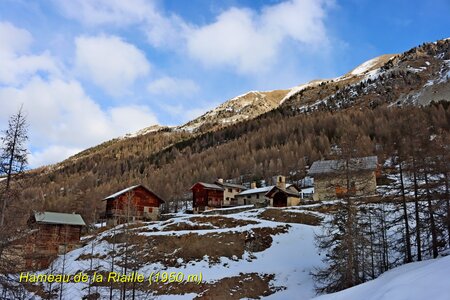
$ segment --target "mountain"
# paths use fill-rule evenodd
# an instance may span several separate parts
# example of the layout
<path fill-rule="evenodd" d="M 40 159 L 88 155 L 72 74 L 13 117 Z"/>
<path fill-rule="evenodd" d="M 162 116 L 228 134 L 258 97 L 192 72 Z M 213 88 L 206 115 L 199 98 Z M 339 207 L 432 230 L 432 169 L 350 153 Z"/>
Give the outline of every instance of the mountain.
<path fill-rule="evenodd" d="M 350 130 L 357 131 L 370 142 L 385 143 L 376 149 L 387 149 L 394 138 L 389 136 L 391 128 L 399 125 L 399 116 L 406 117 L 405 111 L 437 128 L 447 128 L 448 105 L 421 107 L 433 103 L 443 103 L 449 100 L 450 40 L 446 39 L 431 43 L 427 43 L 400 54 L 384 55 L 368 61 L 340 77 L 313 81 L 289 89 L 264 92 L 253 91 L 231 99 L 200 117 L 181 126 L 173 127 L 153 126 L 136 133 L 109 141 L 88 149 L 58 164 L 29 171 L 21 183 L 23 196 L 34 201 L 42 208 L 57 210 L 92 211 L 95 206 L 100 212 L 104 204 L 99 200 L 106 195 L 129 185 L 143 183 L 165 198 L 171 200 L 184 198 L 193 182 L 200 180 L 214 180 L 218 177 L 234 178 L 238 181 L 269 178 L 276 174 L 288 174 L 295 179 L 304 175 L 305 166 L 316 160 L 329 156 L 331 146 Z"/>
<path fill-rule="evenodd" d="M 189 122 L 177 128 L 180 130 L 195 131 L 202 131 L 221 128 L 239 122 L 251 119 L 276 108 L 280 105 L 284 97 L 288 94 L 289 90 L 276 90 L 263 92 L 252 91 L 236 97 L 227 101 L 216 108 Z"/>
<path fill-rule="evenodd" d="M 425 105 L 443 100 L 449 101 L 450 53 L 449 38 L 433 43 L 424 44 L 399 55 L 384 55 L 368 61 L 346 74 L 340 77 L 322 82 L 318 85 L 308 86 L 293 93 L 290 93 L 290 97 L 284 101 L 283 105 L 295 108 L 301 111 L 312 110 L 322 107 L 329 109 L 338 109 L 353 106 L 367 106 L 374 107 L 381 104 L 402 105 Z"/>

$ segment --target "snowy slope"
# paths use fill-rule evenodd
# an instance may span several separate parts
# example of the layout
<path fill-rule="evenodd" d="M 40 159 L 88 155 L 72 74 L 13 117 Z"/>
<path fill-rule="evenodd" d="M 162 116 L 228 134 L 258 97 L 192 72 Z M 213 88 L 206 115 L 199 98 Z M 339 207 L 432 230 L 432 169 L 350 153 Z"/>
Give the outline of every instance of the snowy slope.
<path fill-rule="evenodd" d="M 149 263 L 140 268 L 138 272 L 146 275 L 163 270 L 167 272 L 182 272 L 186 274 L 202 274 L 204 281 L 212 283 L 222 279 L 249 273 L 268 274 L 273 274 L 274 278 L 270 281 L 270 285 L 278 290 L 267 298 L 272 299 L 309 299 L 315 296 L 314 283 L 310 274 L 314 268 L 322 266 L 321 258 L 314 244 L 314 236 L 319 227 L 293 223 L 289 223 L 287 232 L 273 235 L 271 246 L 263 251 L 255 252 L 245 251 L 242 257 L 221 257 L 219 262 L 214 261 L 206 255 L 200 260 L 185 260 L 178 258 L 179 265 L 175 267 L 164 264 L 160 262 Z M 194 240 L 196 235 L 238 233 L 244 233 L 251 234 L 252 230 L 260 228 L 278 228 L 287 224 L 285 223 L 263 220 L 256 216 L 264 210 L 260 209 L 229 215 L 225 218 L 238 222 L 249 221 L 254 223 L 243 226 L 239 225 L 228 228 L 189 230 L 166 230 L 168 225 L 172 228 L 178 223 L 193 225 L 201 225 L 193 219 L 204 216 L 197 215 L 181 216 L 172 220 L 154 223 L 148 223 L 138 229 L 141 235 L 149 237 L 154 236 L 184 236 L 189 235 Z M 91 241 L 81 248 L 70 252 L 65 256 L 65 274 L 74 274 L 79 271 L 88 272 L 90 268 L 90 261 L 80 257 L 89 256 L 92 251 L 95 258 L 93 262 L 93 269 L 109 271 L 110 267 L 108 258 L 112 247 L 104 238 L 113 234 L 111 229 L 98 235 Z M 68 283 L 64 285 L 63 299 L 80 299 L 86 294 L 87 283 Z M 183 295 L 152 295 L 159 299 L 192 299 L 199 294 L 186 291 Z M 64 257 L 60 256 L 49 269 L 42 271 L 42 273 L 60 273 Z M 107 298 L 108 288 L 99 288 L 99 294 Z M 146 299 L 150 295 L 137 292 L 138 299 Z M 173 256 L 177 257 L 178 249 L 174 249 Z M 121 225 L 115 229 L 120 231 Z M 96 243 L 93 251 L 92 243 Z M 120 272 L 120 267 L 116 270 Z"/>
<path fill-rule="evenodd" d="M 350 299 L 381 300 L 421 300 L 425 299 L 442 300 L 446 300 L 450 299 L 450 256 L 446 256 L 438 259 L 412 263 L 398 267 L 386 272 L 376 279 L 354 287 L 335 293 L 321 296 L 313 299 L 322 300 L 346 300 Z"/>

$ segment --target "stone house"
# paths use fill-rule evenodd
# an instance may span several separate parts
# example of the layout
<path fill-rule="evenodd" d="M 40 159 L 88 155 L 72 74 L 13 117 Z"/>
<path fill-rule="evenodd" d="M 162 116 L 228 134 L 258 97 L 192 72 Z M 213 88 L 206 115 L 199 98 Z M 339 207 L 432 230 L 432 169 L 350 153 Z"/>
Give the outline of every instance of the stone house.
<path fill-rule="evenodd" d="M 341 198 L 345 195 L 356 196 L 367 196 L 376 194 L 376 179 L 378 172 L 378 163 L 376 155 L 367 157 L 354 158 L 347 161 L 343 160 L 329 160 L 317 161 L 313 163 L 308 171 L 308 175 L 314 178 L 314 189 L 313 200 L 320 201 Z"/>

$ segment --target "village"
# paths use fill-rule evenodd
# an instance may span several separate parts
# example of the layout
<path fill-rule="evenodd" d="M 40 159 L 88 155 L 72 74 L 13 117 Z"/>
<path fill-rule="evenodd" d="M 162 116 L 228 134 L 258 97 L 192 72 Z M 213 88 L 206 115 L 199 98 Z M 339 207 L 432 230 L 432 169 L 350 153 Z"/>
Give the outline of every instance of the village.
<path fill-rule="evenodd" d="M 256 182 L 252 182 L 248 185 L 232 183 L 220 178 L 213 182 L 196 182 L 189 188 L 192 194 L 191 207 L 185 213 L 198 214 L 226 214 L 264 207 L 279 208 L 294 207 L 329 200 L 338 199 L 344 195 L 349 195 L 361 198 L 376 196 L 377 178 L 380 174 L 380 169 L 376 155 L 367 157 L 354 158 L 346 163 L 342 160 L 324 160 L 314 162 L 308 170 L 308 174 L 299 184 L 287 182 L 285 176 L 279 175 L 272 177 L 271 185 L 257 186 Z M 72 212 L 35 212 L 29 219 L 29 234 L 18 238 L 9 255 L 18 257 L 17 263 L 23 270 L 38 270 L 47 268 L 58 255 L 62 255 L 82 246 L 82 236 L 87 233 L 87 227 L 82 215 Z M 162 213 L 162 209 L 169 201 L 163 199 L 148 187 L 141 184 L 137 184 L 113 193 L 101 200 L 104 204 L 105 210 L 99 217 L 99 223 L 110 228 L 125 223 L 158 221 L 162 219 L 168 219 Z"/>

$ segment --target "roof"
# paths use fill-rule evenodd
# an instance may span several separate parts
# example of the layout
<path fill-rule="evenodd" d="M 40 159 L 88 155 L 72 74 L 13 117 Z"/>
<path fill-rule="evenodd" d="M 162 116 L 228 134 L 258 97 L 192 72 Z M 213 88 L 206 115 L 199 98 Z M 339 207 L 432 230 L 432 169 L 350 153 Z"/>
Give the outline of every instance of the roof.
<path fill-rule="evenodd" d="M 211 189 L 219 190 L 223 190 L 224 189 L 220 186 L 216 184 L 213 184 L 201 182 L 197 182 L 197 183 L 193 185 L 190 189 L 191 189 L 197 184 L 199 184 L 206 188 Z"/>
<path fill-rule="evenodd" d="M 36 221 L 36 223 L 47 224 L 60 224 L 80 226 L 84 226 L 86 225 L 81 215 L 77 214 L 62 213 L 52 212 L 35 212 L 34 217 Z"/>
<path fill-rule="evenodd" d="M 308 172 L 308 175 L 312 175 L 332 173 L 336 173 L 344 170 L 345 164 L 344 166 L 345 160 L 324 160 L 322 161 L 315 161 L 311 166 Z M 349 167 L 350 171 L 372 170 L 376 169 L 378 163 L 377 156 L 371 156 L 367 157 L 357 158 L 350 159 L 349 163 Z"/>
<path fill-rule="evenodd" d="M 140 186 L 141 185 L 135 185 L 130 187 L 129 187 L 119 191 L 104 198 L 104 200 L 108 199 L 112 199 L 117 197 L 130 191 Z"/>
<path fill-rule="evenodd" d="M 274 187 L 273 185 L 271 186 L 269 186 L 252 189 L 249 189 L 238 194 L 239 195 L 248 195 L 253 194 L 266 193 Z"/>
<path fill-rule="evenodd" d="M 235 188 L 244 189 L 242 190 L 247 190 L 247 187 L 246 187 L 242 185 L 236 184 L 225 182 L 220 182 L 216 181 L 215 184 L 221 186 Z"/>
<path fill-rule="evenodd" d="M 294 188 L 298 193 L 300 190 L 300 188 L 295 184 L 287 183 L 286 185 L 286 189 Z"/>
<path fill-rule="evenodd" d="M 299 193 L 280 188 L 281 187 L 273 186 L 273 188 L 269 190 L 266 194 L 266 196 L 270 198 L 272 193 L 273 193 L 277 190 L 288 195 L 296 197 L 299 197 Z"/>
<path fill-rule="evenodd" d="M 147 191 L 152 194 L 162 202 L 166 202 L 164 200 L 155 193 L 148 188 L 143 185 L 139 184 L 140 185 L 129 186 L 131 187 L 126 188 L 115 193 L 104 198 L 103 200 L 115 199 L 115 198 L 139 187 L 141 187 Z"/>

